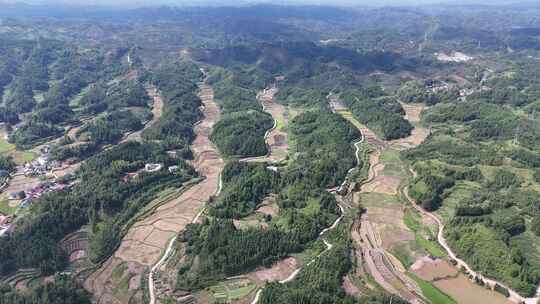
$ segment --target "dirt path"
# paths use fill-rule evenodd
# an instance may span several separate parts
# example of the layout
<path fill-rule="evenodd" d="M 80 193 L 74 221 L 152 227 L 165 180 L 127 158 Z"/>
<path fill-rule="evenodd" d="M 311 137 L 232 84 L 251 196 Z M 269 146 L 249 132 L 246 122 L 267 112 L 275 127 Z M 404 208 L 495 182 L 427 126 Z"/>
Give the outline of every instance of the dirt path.
<path fill-rule="evenodd" d="M 263 110 L 271 115 L 274 121 L 273 127 L 267 131 L 264 137 L 268 148 L 268 152 L 265 156 L 245 158 L 240 161 L 252 162 L 256 161 L 265 162 L 272 162 L 276 163 L 285 160 L 288 150 L 288 135 L 286 128 L 288 125 L 288 118 L 286 115 L 286 107 L 274 101 L 274 97 L 278 91 L 277 87 L 273 86 L 262 91 L 257 94 L 257 98 L 260 102 L 263 108 Z"/>
<path fill-rule="evenodd" d="M 85 283 L 85 287 L 97 296 L 98 303 L 123 303 L 118 295 L 118 285 L 113 278 L 114 271 L 124 262 L 130 267 L 130 276 L 139 278 L 147 267 L 152 267 L 149 284 L 151 294 L 153 294 L 153 274 L 165 261 L 172 249 L 171 240 L 188 224 L 197 220 L 200 216 L 208 199 L 218 191 L 220 187 L 219 177 L 224 165 L 215 146 L 211 143 L 209 136 L 213 126 L 219 118 L 219 109 L 213 98 L 213 88 L 203 83 L 199 83 L 200 94 L 203 104 L 202 111 L 205 117 L 194 128 L 196 137 L 191 146 L 195 157 L 192 163 L 201 176 L 206 177 L 203 181 L 191 187 L 176 198 L 165 203 L 156 209 L 154 213 L 133 225 L 125 236 L 120 246 L 113 256 L 106 262 L 102 268 L 89 277 Z"/>
<path fill-rule="evenodd" d="M 152 120 L 145 124 L 144 128 L 142 130 L 131 133 L 126 136 L 121 142 L 132 141 L 141 141 L 141 136 L 144 130 L 150 127 L 157 122 L 161 118 L 163 110 L 164 103 L 162 97 L 159 93 L 157 89 L 154 85 L 149 85 L 147 89 L 147 95 L 151 98 L 153 102 L 152 113 L 153 115 Z"/>

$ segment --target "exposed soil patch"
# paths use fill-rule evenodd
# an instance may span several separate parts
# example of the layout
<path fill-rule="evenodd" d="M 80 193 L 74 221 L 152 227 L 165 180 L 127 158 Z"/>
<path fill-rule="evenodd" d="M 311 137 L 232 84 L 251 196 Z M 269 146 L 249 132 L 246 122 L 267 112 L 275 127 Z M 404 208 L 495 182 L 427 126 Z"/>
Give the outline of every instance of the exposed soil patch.
<path fill-rule="evenodd" d="M 428 257 L 423 257 L 415 262 L 411 267 L 411 271 L 423 279 L 432 283 L 453 298 L 459 303 L 468 304 L 486 303 L 505 304 L 513 303 L 501 295 L 491 291 L 470 281 L 466 276 L 458 272 L 457 269 L 444 260 L 437 259 L 435 260 Z"/>
<path fill-rule="evenodd" d="M 400 139 L 390 141 L 390 144 L 406 149 L 415 147 L 421 144 L 429 135 L 429 129 L 424 128 L 422 127 L 416 126 L 412 131 L 410 136 Z M 421 114 L 425 107 L 424 105 L 420 104 L 409 104 L 401 103 L 402 106 L 405 112 L 405 119 L 412 123 L 419 123 L 421 119 Z"/>
<path fill-rule="evenodd" d="M 360 290 L 352 281 L 349 276 L 345 276 L 343 279 L 342 287 L 348 295 L 355 297 L 362 295 Z"/>
<path fill-rule="evenodd" d="M 263 284 L 265 282 L 272 282 L 285 280 L 287 278 L 300 266 L 297 260 L 293 257 L 290 257 L 279 261 L 275 263 L 269 268 L 260 268 L 253 272 L 247 274 L 248 277 L 254 281 L 259 285 Z"/>
<path fill-rule="evenodd" d="M 256 210 L 256 211 L 266 215 L 276 216 L 277 215 L 279 211 L 277 207 L 278 206 L 268 205 L 264 205 L 266 206 L 262 206 Z"/>

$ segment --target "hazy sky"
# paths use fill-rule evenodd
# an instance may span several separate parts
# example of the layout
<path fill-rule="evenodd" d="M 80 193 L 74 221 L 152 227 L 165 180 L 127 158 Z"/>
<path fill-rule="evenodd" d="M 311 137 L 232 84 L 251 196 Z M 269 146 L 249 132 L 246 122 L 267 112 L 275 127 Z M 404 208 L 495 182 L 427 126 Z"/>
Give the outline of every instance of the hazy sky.
<path fill-rule="evenodd" d="M 74 5 L 86 5 L 115 6 L 129 7 L 142 6 L 175 5 L 173 6 L 198 5 L 237 5 L 258 3 L 287 4 L 316 4 L 339 5 L 397 5 L 408 5 L 431 4 L 439 3 L 452 4 L 506 4 L 523 2 L 534 3 L 534 0 L 277 0 L 270 1 L 266 0 L 163 0 L 5 0 L 0 2 L 23 2 L 33 4 L 56 4 L 60 3 Z"/>

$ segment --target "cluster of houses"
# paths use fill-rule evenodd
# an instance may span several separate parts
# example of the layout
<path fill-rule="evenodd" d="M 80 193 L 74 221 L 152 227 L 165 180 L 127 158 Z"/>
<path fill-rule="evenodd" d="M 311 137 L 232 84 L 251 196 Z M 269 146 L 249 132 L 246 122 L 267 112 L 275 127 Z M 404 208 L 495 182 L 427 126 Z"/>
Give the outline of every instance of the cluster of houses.
<path fill-rule="evenodd" d="M 123 182 L 128 182 L 138 177 L 140 171 L 149 173 L 157 172 L 163 169 L 165 165 L 161 164 L 149 163 L 144 165 L 146 166 L 141 170 L 136 172 L 131 172 L 126 174 L 123 178 Z M 171 173 L 177 172 L 180 168 L 179 166 L 175 165 L 167 167 L 168 172 Z"/>
<path fill-rule="evenodd" d="M 35 160 L 31 162 L 26 163 L 23 168 L 25 176 L 37 176 L 47 174 L 45 173 L 54 168 L 58 168 L 62 166 L 61 162 L 54 160 L 52 162 L 50 152 L 52 147 L 45 145 L 40 149 L 40 153 L 39 157 Z"/>
<path fill-rule="evenodd" d="M 19 209 L 23 209 L 28 208 L 33 201 L 41 197 L 45 193 L 53 191 L 60 191 L 70 187 L 75 183 L 66 184 L 68 183 L 60 182 L 46 181 L 41 183 L 37 186 L 33 188 L 28 189 L 24 191 L 10 193 L 8 197 L 9 200 L 22 200 L 18 206 Z M 14 229 L 13 220 L 13 216 L 7 216 L 0 214 L 0 237 L 1 237 L 9 233 Z"/>
<path fill-rule="evenodd" d="M 24 208 L 28 207 L 30 203 L 34 200 L 39 198 L 45 193 L 53 191 L 60 191 L 72 186 L 74 184 L 67 184 L 62 182 L 46 181 L 41 183 L 37 186 L 20 192 L 13 192 L 9 194 L 8 199 L 11 200 L 22 200 L 20 204 L 19 203 L 19 208 Z"/>

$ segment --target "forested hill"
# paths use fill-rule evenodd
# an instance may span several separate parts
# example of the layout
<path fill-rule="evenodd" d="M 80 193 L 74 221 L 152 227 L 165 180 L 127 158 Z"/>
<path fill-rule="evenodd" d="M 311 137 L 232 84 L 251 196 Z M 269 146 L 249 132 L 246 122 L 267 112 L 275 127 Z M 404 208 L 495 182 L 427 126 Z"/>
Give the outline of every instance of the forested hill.
<path fill-rule="evenodd" d="M 399 54 L 391 52 L 360 52 L 345 48 L 333 46 L 321 46 L 311 42 L 291 42 L 278 44 L 272 43 L 263 43 L 250 46 L 239 45 L 221 49 L 199 50 L 194 50 L 193 55 L 195 59 L 222 66 L 229 67 L 241 64 L 256 64 L 261 69 L 271 73 L 283 73 L 287 71 L 303 72 L 305 77 L 316 73 L 325 65 L 337 64 L 357 71 L 390 70 L 409 68 L 413 70 L 418 63 L 413 60 L 404 58 Z"/>

